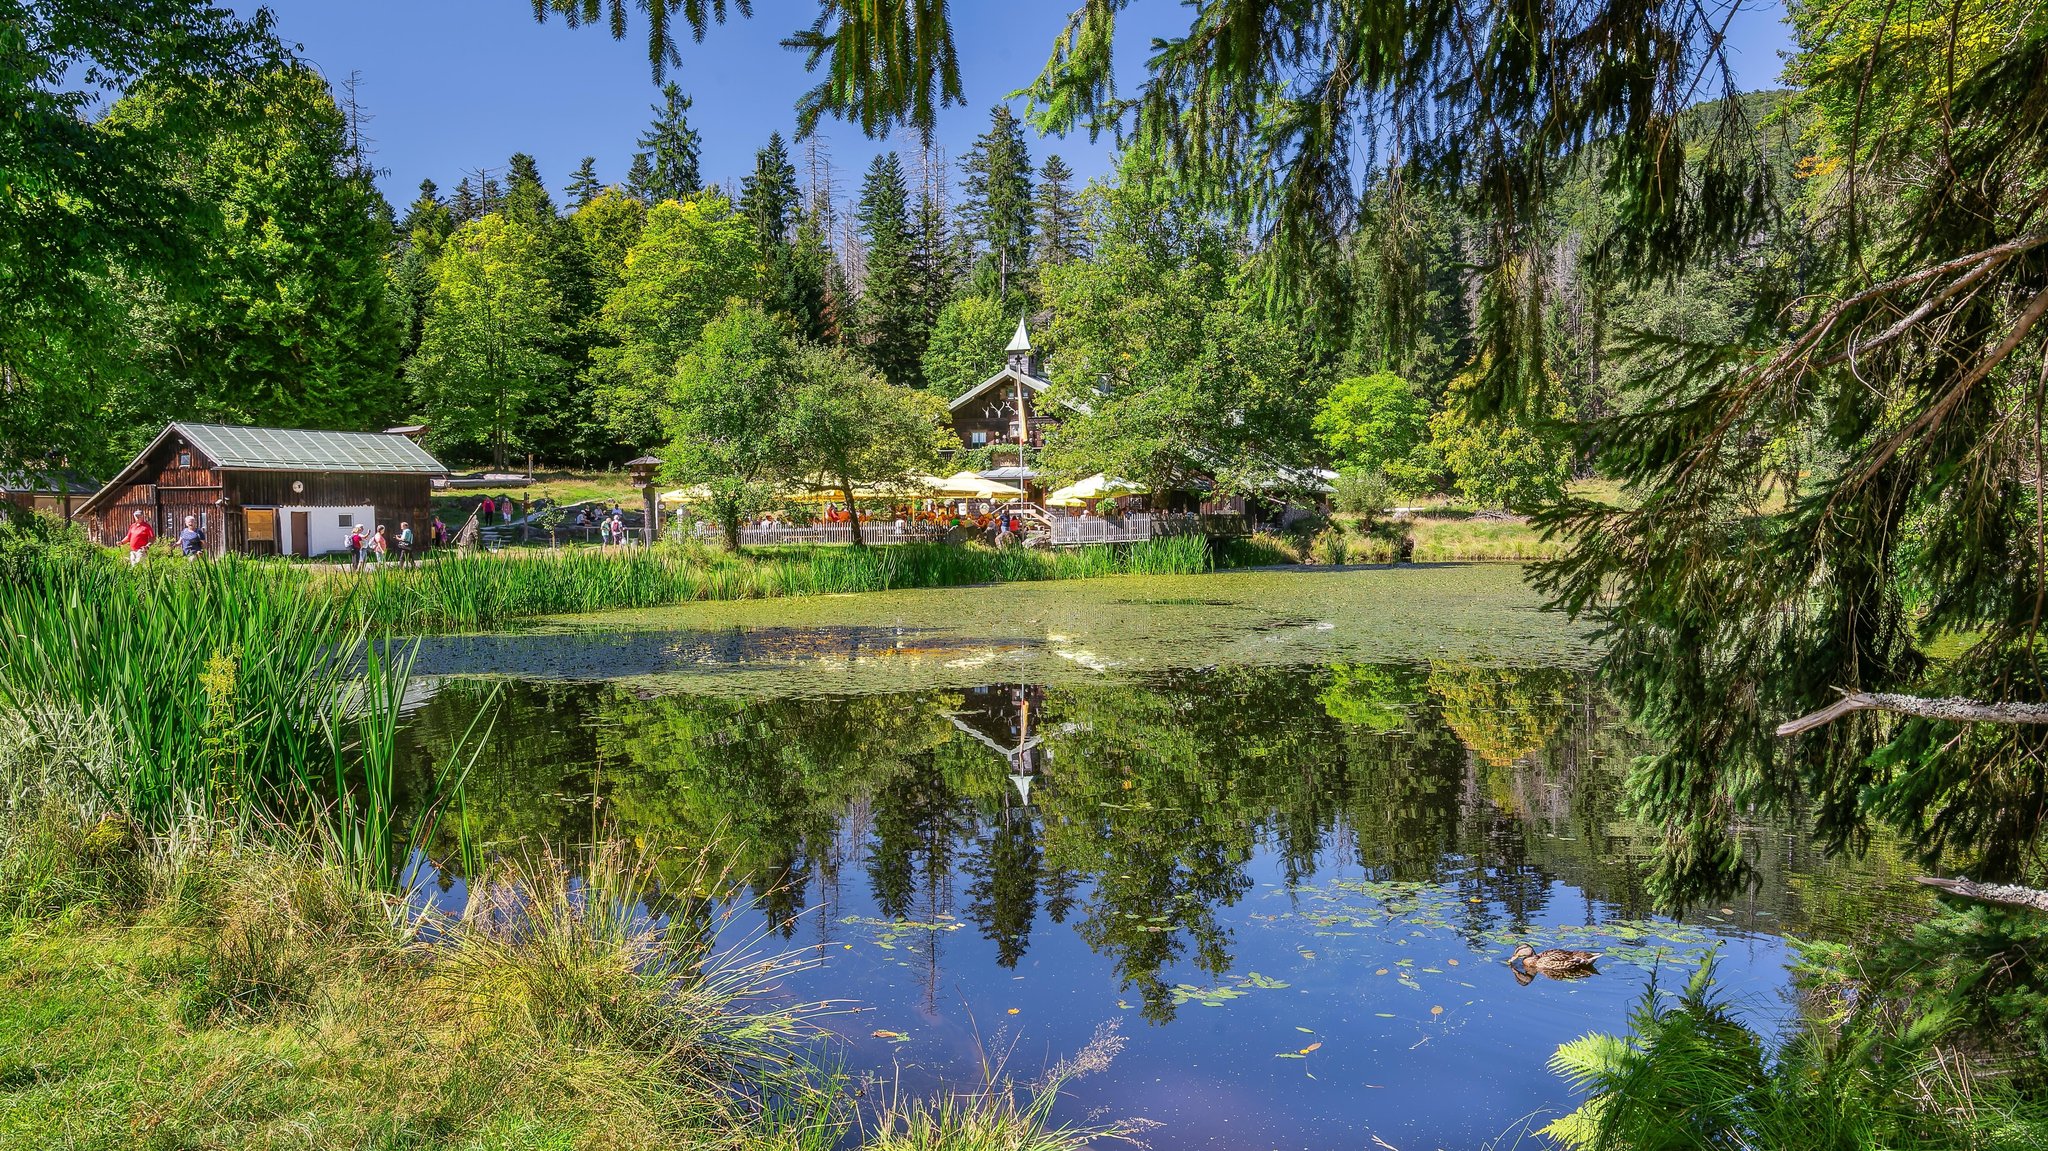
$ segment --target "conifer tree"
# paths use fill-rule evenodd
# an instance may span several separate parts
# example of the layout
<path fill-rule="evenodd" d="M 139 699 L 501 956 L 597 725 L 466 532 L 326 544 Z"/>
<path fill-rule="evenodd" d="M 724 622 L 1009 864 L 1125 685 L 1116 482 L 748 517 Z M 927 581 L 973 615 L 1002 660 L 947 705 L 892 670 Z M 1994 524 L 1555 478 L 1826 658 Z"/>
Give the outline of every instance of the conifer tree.
<path fill-rule="evenodd" d="M 992 110 L 990 126 L 962 161 L 963 201 L 960 211 L 963 238 L 972 246 L 978 259 L 974 277 L 983 291 L 1007 302 L 1014 291 L 1022 290 L 1022 274 L 1030 262 L 1033 211 L 1030 161 L 1020 122 L 1006 105 L 998 105 Z"/>
<path fill-rule="evenodd" d="M 515 426 L 516 440 L 546 458 L 588 460 L 608 454 L 608 443 L 596 437 L 600 424 L 594 417 L 594 391 L 581 374 L 592 344 L 594 319 L 600 303 L 587 248 L 577 227 L 559 215 L 532 156 L 520 152 L 509 159 L 503 214 L 533 234 L 535 260 L 553 291 L 550 324 L 539 344 L 557 367 L 537 377 L 532 387 L 532 403 L 522 410 Z"/>
<path fill-rule="evenodd" d="M 924 343 L 924 310 L 915 243 L 901 161 L 895 152 L 875 157 L 864 179 L 856 219 L 865 248 L 865 276 L 858 303 L 859 340 L 868 361 L 892 383 L 921 386 L 921 361 Z"/>
<path fill-rule="evenodd" d="M 437 240 L 444 239 L 453 229 L 454 225 L 449 207 L 440 198 L 437 185 L 430 179 L 423 179 L 418 187 L 420 192 L 396 227 L 396 239 L 402 243 L 412 239 L 415 234 L 424 230 Z"/>
<path fill-rule="evenodd" d="M 660 201 L 653 189 L 653 169 L 646 153 L 637 153 L 630 165 L 625 188 L 629 195 L 648 206 Z"/>
<path fill-rule="evenodd" d="M 769 310 L 789 316 L 804 335 L 818 339 L 821 330 L 820 311 L 823 302 L 826 268 L 822 244 L 813 227 L 809 243 L 802 243 L 803 217 L 796 173 L 779 131 L 757 155 L 755 170 L 743 179 L 738 210 L 752 222 L 766 266 L 766 300 Z"/>
<path fill-rule="evenodd" d="M 535 159 L 527 153 L 515 153 L 508 161 L 507 189 L 501 210 L 530 227 L 538 227 L 547 219 L 552 219 L 556 215 L 553 201 L 542 180 Z"/>
<path fill-rule="evenodd" d="M 693 101 L 671 81 L 662 88 L 662 102 L 652 106 L 654 119 L 648 131 L 637 139 L 642 152 L 636 155 L 636 165 L 641 156 L 648 160 L 648 171 L 643 197 L 651 203 L 688 198 L 700 190 L 699 155 L 700 135 L 688 125 L 687 115 Z"/>
<path fill-rule="evenodd" d="M 469 178 L 465 176 L 459 183 L 449 203 L 452 222 L 458 227 L 479 217 L 482 213 L 477 193 Z"/>
<path fill-rule="evenodd" d="M 949 224 L 939 183 L 934 179 L 920 188 L 911 221 L 911 281 L 919 298 L 918 354 L 922 365 L 927 343 L 941 313 L 955 297 L 968 259 Z M 923 381 L 920 366 L 920 387 Z"/>
<path fill-rule="evenodd" d="M 1059 155 L 1048 156 L 1041 170 L 1034 205 L 1036 221 L 1035 253 L 1040 265 L 1056 265 L 1076 258 L 1086 258 L 1087 247 L 1082 228 L 1080 209 L 1072 183 L 1074 174 Z"/>
<path fill-rule="evenodd" d="M 757 155 L 754 171 L 744 178 L 738 204 L 739 210 L 755 224 L 757 235 L 764 244 L 787 241 L 797 208 L 799 194 L 795 172 L 780 132 L 775 132 Z"/>
<path fill-rule="evenodd" d="M 419 193 L 397 225 L 387 294 L 400 331 L 400 360 L 409 360 L 418 348 L 435 283 L 433 268 L 447 239 L 456 225 L 449 207 L 439 197 L 437 185 L 429 178 L 419 185 Z"/>
<path fill-rule="evenodd" d="M 564 191 L 573 209 L 579 209 L 587 204 L 599 194 L 603 186 L 595 171 L 595 157 L 586 155 L 582 160 Z"/>

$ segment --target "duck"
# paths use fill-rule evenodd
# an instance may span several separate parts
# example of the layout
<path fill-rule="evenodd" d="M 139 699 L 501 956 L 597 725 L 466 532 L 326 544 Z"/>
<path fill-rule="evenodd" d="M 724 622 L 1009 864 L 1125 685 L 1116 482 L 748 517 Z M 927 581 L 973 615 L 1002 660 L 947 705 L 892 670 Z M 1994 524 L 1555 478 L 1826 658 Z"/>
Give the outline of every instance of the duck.
<path fill-rule="evenodd" d="M 1555 978 L 1575 978 L 1598 973 L 1593 965 L 1602 954 L 1580 950 L 1558 949 L 1538 950 L 1526 943 L 1517 947 L 1508 961 L 1511 967 L 1518 963 L 1522 973 L 1538 973 Z"/>

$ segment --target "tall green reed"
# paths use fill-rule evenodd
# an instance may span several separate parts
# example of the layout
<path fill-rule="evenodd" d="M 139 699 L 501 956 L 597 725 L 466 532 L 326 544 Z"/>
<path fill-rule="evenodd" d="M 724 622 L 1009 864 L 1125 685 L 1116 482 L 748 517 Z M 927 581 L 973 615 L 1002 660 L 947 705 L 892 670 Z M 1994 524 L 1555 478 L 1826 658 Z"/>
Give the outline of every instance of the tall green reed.
<path fill-rule="evenodd" d="M 229 560 L 206 566 L 203 577 L 184 567 L 152 572 L 146 579 L 173 582 L 185 577 L 212 585 L 230 598 L 303 599 L 325 607 L 335 625 L 402 633 L 485 629 L 525 617 L 700 602 L 1132 574 L 1193 574 L 1211 566 L 1204 540 L 1187 537 L 1050 552 L 925 543 L 866 548 L 818 546 L 760 549 L 741 556 L 692 544 L 621 550 L 575 549 L 439 556 L 417 567 L 355 573 L 332 567 Z"/>
<path fill-rule="evenodd" d="M 335 597 L 305 594 L 273 567 L 232 562 L 134 572 L 111 567 L 92 568 L 0 586 L 0 703 L 14 727 L 56 759 L 49 772 L 158 833 L 195 822 L 314 838 L 354 873 L 381 887 L 393 881 L 398 852 L 394 787 L 399 713 L 411 671 L 412 651 L 372 642 L 370 628 Z M 113 755 L 78 755 L 66 729 L 83 723 L 110 729 Z M 432 819 L 461 781 L 460 754 L 431 782 L 425 808 Z"/>

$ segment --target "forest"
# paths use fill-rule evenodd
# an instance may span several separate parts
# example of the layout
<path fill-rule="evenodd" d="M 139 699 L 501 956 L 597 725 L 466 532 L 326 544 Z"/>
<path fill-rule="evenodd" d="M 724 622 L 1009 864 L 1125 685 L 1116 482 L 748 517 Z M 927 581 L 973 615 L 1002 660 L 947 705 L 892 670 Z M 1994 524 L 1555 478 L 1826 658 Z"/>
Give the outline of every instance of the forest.
<path fill-rule="evenodd" d="M 598 468 L 656 449 L 678 463 L 678 479 L 749 485 L 767 459 L 802 459 L 795 473 L 822 469 L 796 396 L 822 397 L 829 414 L 896 412 L 874 424 L 888 459 L 929 455 L 934 407 L 994 372 L 1020 317 L 1028 320 L 1045 372 L 1069 403 L 1088 410 L 1049 445 L 1043 466 L 1066 480 L 1104 471 L 1162 488 L 1198 481 L 1240 491 L 1297 480 L 1306 466 L 1345 468 L 1394 497 L 1452 490 L 1479 505 L 1527 510 L 1590 468 L 1567 423 L 1614 409 L 1626 370 L 1619 332 L 1645 325 L 1681 338 L 1730 330 L 1746 297 L 1738 277 L 1632 289 L 1592 265 L 1603 209 L 1594 175 L 1582 175 L 1545 238 L 1557 290 L 1543 321 L 1556 360 L 1576 367 L 1544 412 L 1489 425 L 1467 402 L 1476 355 L 1475 220 L 1448 196 L 1413 205 L 1399 233 L 1381 229 L 1369 203 L 1319 273 L 1340 296 L 1303 309 L 1273 297 L 1256 235 L 1200 199 L 1159 150 L 1133 141 L 1111 176 L 1084 185 L 1008 104 L 991 109 L 986 132 L 957 160 L 903 132 L 908 148 L 878 156 L 845 197 L 826 151 L 773 134 L 735 187 L 705 180 L 688 94 L 666 83 L 623 178 L 607 180 L 588 157 L 573 172 L 544 174 L 529 154 L 422 185 L 401 211 L 382 198 L 355 96 L 251 30 L 234 67 L 197 77 L 138 76 L 76 128 L 109 155 L 147 148 L 150 167 L 128 173 L 179 210 L 140 251 L 110 236 L 59 284 L 25 284 L 7 369 L 25 404 L 0 445 L 15 467 L 62 461 L 91 475 L 111 471 L 170 418 L 360 431 L 423 422 L 434 452 L 453 463 Z M 1799 134 L 1795 114 L 1767 95 L 1753 97 L 1756 143 L 1789 169 Z M 734 392 L 735 364 L 776 364 L 750 401 Z M 65 339 L 27 330 L 35 314 L 62 315 Z M 86 108 L 87 92 L 46 93 L 55 108 Z M 706 455 L 707 439 L 751 445 Z"/>

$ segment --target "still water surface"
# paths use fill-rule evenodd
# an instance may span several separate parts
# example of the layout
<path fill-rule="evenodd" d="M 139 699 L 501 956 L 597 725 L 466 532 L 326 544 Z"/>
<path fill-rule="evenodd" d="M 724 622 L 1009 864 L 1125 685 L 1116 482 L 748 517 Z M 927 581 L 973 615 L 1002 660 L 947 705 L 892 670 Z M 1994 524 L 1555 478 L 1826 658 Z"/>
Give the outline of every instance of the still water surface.
<path fill-rule="evenodd" d="M 848 1067 L 915 1090 L 979 1085 L 985 1055 L 1027 1079 L 1114 1023 L 1128 1042 L 1108 1070 L 1073 1084 L 1061 1115 L 1147 1119 L 1153 1148 L 1506 1147 L 1573 1104 L 1546 1062 L 1558 1044 L 1593 1030 L 1620 1030 L 1653 974 L 1673 983 L 1715 952 L 1725 988 L 1763 1025 L 1786 1018 L 1786 936 L 1850 934 L 1903 891 L 1901 877 L 1873 864 L 1822 863 L 1789 824 L 1750 828 L 1755 888 L 1675 917 L 1657 914 L 1639 876 L 1654 836 L 1619 817 L 1620 773 L 1642 746 L 1600 691 L 1581 639 L 1497 567 L 1109 580 L 692 608 L 570 621 L 528 634 L 433 640 L 407 729 L 411 778 L 428 779 L 495 691 L 499 712 L 466 796 L 471 835 L 493 851 L 582 843 L 608 829 L 680 860 L 717 838 L 747 876 L 745 925 L 818 957 L 786 990 L 858 1009 L 829 1017 Z M 1503 960 L 1521 942 L 1604 951 L 1599 974 L 1583 980 L 1518 979 Z M 451 868 L 442 898 L 459 903 L 463 879 Z"/>

